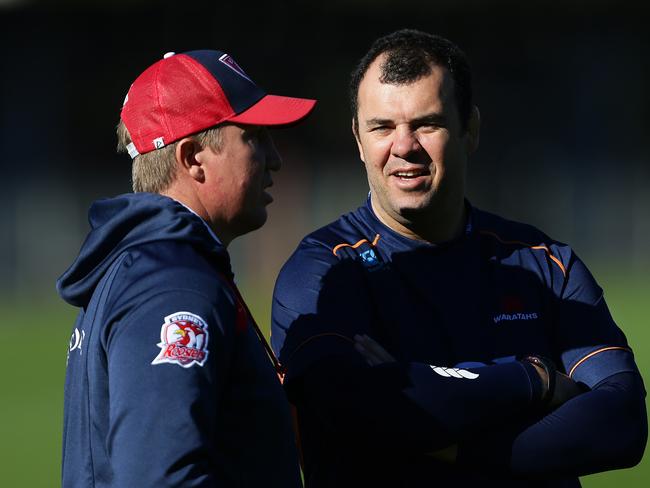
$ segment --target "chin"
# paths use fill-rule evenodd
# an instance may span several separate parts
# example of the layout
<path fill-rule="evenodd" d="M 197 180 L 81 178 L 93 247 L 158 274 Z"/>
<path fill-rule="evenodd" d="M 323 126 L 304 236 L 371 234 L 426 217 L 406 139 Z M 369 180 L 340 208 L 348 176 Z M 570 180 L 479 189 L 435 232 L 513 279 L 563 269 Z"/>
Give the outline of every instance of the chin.
<path fill-rule="evenodd" d="M 411 214 L 415 214 L 428 211 L 434 206 L 435 200 L 433 196 L 427 195 L 429 196 L 423 196 L 408 198 L 404 198 L 397 202 L 396 203 L 395 207 L 401 215 Z"/>
<path fill-rule="evenodd" d="M 246 232 L 250 232 L 261 228 L 265 224 L 268 218 L 268 213 L 267 215 L 266 208 L 258 213 L 254 216 L 252 216 L 248 223 L 249 225 L 249 230 Z"/>
<path fill-rule="evenodd" d="M 406 208 L 401 208 L 399 211 L 399 215 L 403 218 L 405 222 L 413 222 L 418 220 L 418 218 L 425 214 L 427 209 L 425 208 L 416 208 L 408 207 Z"/>

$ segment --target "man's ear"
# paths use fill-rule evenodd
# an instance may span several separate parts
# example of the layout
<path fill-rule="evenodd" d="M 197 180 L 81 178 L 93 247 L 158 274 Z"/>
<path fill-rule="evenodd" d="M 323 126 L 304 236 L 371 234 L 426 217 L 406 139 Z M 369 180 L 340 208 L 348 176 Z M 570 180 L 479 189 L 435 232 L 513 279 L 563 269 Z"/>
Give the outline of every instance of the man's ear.
<path fill-rule="evenodd" d="M 353 118 L 352 121 L 351 125 L 352 131 L 356 141 L 358 147 L 359 155 L 360 159 L 365 163 L 365 157 L 363 152 L 363 148 L 360 142 L 358 124 L 357 118 Z"/>
<path fill-rule="evenodd" d="M 480 113 L 478 107 L 474 105 L 472 109 L 468 123 L 467 130 L 467 146 L 468 154 L 472 154 L 477 150 L 479 145 L 480 123 Z"/>
<path fill-rule="evenodd" d="M 178 169 L 180 171 L 184 173 L 197 182 L 203 183 L 205 179 L 204 169 L 201 162 L 202 158 L 200 155 L 204 149 L 201 146 L 194 138 L 186 137 L 177 142 L 175 150 L 175 157 Z"/>

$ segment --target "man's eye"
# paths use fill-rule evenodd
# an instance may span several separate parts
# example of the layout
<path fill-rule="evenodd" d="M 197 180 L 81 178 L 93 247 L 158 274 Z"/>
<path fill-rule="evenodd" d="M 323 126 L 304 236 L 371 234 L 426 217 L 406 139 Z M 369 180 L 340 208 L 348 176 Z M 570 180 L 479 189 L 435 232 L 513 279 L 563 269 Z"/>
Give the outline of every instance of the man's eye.
<path fill-rule="evenodd" d="M 435 123 L 431 122 L 429 123 L 425 123 L 420 125 L 415 128 L 416 130 L 425 131 L 425 132 L 438 130 L 444 127 L 439 123 Z"/>
<path fill-rule="evenodd" d="M 392 129 L 388 126 L 377 126 L 370 128 L 370 132 L 377 132 L 381 133 L 390 131 Z"/>

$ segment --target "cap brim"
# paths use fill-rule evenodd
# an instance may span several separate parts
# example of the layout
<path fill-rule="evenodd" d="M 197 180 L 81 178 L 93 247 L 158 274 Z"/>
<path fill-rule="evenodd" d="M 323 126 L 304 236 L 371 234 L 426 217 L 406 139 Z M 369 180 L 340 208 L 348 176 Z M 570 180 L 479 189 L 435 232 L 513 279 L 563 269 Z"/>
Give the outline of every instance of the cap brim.
<path fill-rule="evenodd" d="M 305 118 L 313 109 L 317 100 L 270 95 L 266 95 L 255 104 L 243 112 L 228 119 L 229 121 L 244 124 L 270 126 L 280 126 L 293 124 L 298 122 Z"/>

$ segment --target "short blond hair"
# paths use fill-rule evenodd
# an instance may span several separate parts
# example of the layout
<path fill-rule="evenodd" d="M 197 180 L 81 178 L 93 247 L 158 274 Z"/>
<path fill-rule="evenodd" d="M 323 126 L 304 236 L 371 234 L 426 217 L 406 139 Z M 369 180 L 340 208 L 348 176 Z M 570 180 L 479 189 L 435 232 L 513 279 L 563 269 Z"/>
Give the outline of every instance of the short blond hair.
<path fill-rule="evenodd" d="M 176 161 L 175 156 L 176 142 L 144 154 L 137 155 L 132 162 L 132 187 L 134 192 L 141 192 L 162 193 L 171 185 L 176 175 Z M 190 136 L 196 139 L 203 148 L 207 146 L 218 152 L 222 142 L 220 126 L 215 126 Z M 118 141 L 117 152 L 128 152 L 127 147 L 132 141 L 129 132 L 121 119 L 116 128 Z"/>

